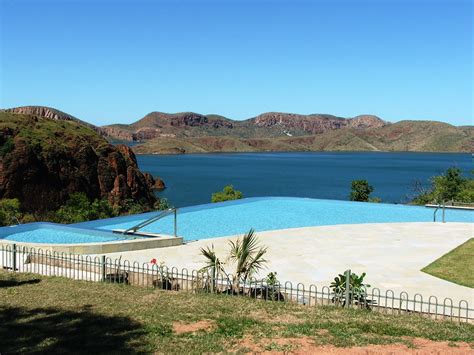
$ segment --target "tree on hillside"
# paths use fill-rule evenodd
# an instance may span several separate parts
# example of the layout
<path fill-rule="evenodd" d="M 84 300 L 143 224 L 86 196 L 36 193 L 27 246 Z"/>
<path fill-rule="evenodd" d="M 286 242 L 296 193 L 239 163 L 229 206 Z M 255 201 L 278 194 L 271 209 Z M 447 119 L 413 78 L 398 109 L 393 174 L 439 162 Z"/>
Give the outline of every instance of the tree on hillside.
<path fill-rule="evenodd" d="M 216 192 L 212 194 L 211 198 L 211 202 L 215 203 L 216 202 L 221 202 L 231 200 L 235 200 L 243 198 L 243 195 L 241 191 L 235 190 L 233 186 L 232 185 L 228 185 L 224 187 L 223 191 Z"/>

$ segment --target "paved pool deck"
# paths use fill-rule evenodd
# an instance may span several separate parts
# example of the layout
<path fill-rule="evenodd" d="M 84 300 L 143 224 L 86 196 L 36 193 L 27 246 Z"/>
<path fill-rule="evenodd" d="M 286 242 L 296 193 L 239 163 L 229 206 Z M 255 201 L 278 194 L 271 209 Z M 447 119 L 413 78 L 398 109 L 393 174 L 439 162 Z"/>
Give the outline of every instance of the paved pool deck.
<path fill-rule="evenodd" d="M 299 228 L 261 232 L 257 233 L 261 243 L 269 248 L 265 258 L 269 261 L 263 275 L 275 270 L 280 281 L 300 282 L 307 285 L 327 286 L 337 274 L 347 269 L 357 273 L 367 272 L 366 281 L 373 286 L 378 287 L 382 292 L 389 289 L 398 293 L 405 290 L 411 296 L 418 293 L 426 297 L 434 295 L 439 298 L 450 297 L 456 303 L 463 299 L 469 302 L 471 306 L 474 302 L 474 289 L 458 285 L 432 276 L 419 271 L 424 267 L 474 236 L 474 223 L 385 223 L 375 224 L 341 225 Z M 143 262 L 149 262 L 153 257 L 169 266 L 184 267 L 190 269 L 200 269 L 204 263 L 204 259 L 200 254 L 200 248 L 213 245 L 218 255 L 224 258 L 227 254 L 229 239 L 235 239 L 235 236 L 194 241 L 180 246 L 107 254 L 113 258 L 122 255 L 124 259 Z"/>

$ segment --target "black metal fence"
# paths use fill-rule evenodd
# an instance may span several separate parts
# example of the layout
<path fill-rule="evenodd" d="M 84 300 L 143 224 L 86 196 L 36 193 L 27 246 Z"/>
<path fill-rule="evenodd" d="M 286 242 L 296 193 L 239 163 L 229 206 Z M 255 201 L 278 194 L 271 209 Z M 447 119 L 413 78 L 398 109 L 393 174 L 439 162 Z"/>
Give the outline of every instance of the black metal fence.
<path fill-rule="evenodd" d="M 319 287 L 315 285 L 307 286 L 301 283 L 284 282 L 270 283 L 265 280 L 250 279 L 245 282 L 235 282 L 233 276 L 221 275 L 214 276 L 207 272 L 147 263 L 131 262 L 120 258 L 112 259 L 104 255 L 100 256 L 79 255 L 25 247 L 20 247 L 15 244 L 0 245 L 0 266 L 4 269 L 14 272 L 33 273 L 48 276 L 57 276 L 86 281 L 118 283 L 134 286 L 159 288 L 165 290 L 191 292 L 212 292 L 253 298 L 262 300 L 292 302 L 309 306 L 318 305 L 329 305 L 365 308 L 389 314 L 415 314 L 437 319 L 442 319 L 460 322 L 474 322 L 474 311 L 466 300 L 455 302 L 450 298 L 439 299 L 435 296 L 425 297 L 418 293 L 410 297 L 407 292 L 396 293 L 390 290 L 382 292 L 379 288 L 367 289 L 362 297 L 351 295 L 350 289 L 346 288 L 345 294 L 336 294 L 329 286 Z"/>

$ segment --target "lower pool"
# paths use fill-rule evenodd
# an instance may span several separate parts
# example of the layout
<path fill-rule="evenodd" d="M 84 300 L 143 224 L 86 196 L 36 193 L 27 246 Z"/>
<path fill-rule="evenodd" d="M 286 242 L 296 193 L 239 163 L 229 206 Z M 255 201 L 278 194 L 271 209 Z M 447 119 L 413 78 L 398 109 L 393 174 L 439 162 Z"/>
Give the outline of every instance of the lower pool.
<path fill-rule="evenodd" d="M 71 244 L 94 243 L 117 241 L 135 238 L 125 238 L 121 235 L 105 231 L 81 229 L 49 223 L 31 223 L 22 225 L 2 228 L 0 228 L 0 241 L 3 240 L 27 243 L 56 244 Z"/>
<path fill-rule="evenodd" d="M 178 235 L 183 236 L 185 240 L 194 240 L 233 235 L 244 233 L 251 228 L 260 231 L 303 227 L 348 224 L 410 222 L 432 222 L 434 209 L 425 207 L 389 204 L 298 198 L 273 197 L 275 198 L 251 198 L 221 203 L 194 206 L 179 209 L 178 216 Z M 127 229 L 158 214 L 156 212 L 87 222 L 74 225 L 79 227 L 110 231 L 116 229 Z M 140 231 L 173 235 L 173 216 L 171 215 L 145 227 Z M 446 222 L 463 222 L 472 223 L 474 219 L 474 211 L 464 210 L 446 209 L 445 214 Z M 436 220 L 440 221 L 442 211 L 438 211 Z"/>

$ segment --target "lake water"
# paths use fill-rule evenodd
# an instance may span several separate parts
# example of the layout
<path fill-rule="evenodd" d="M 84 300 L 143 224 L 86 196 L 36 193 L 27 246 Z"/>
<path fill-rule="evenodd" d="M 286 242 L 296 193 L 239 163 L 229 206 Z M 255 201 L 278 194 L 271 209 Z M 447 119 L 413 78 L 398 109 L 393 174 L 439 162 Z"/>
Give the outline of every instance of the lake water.
<path fill-rule="evenodd" d="M 278 196 L 306 197 L 327 199 L 348 200 L 351 181 L 355 179 L 366 179 L 375 189 L 373 196 L 379 197 L 385 202 L 403 203 L 413 194 L 412 187 L 416 180 L 423 181 L 427 185 L 430 177 L 443 173 L 448 167 L 457 166 L 467 174 L 473 167 L 471 154 L 407 153 L 356 152 L 306 152 L 304 153 L 250 153 L 167 155 L 137 155 L 140 168 L 144 171 L 163 178 L 168 188 L 158 195 L 168 198 L 171 204 L 177 207 L 208 203 L 213 192 L 220 190 L 227 184 L 232 184 L 247 197 Z"/>

